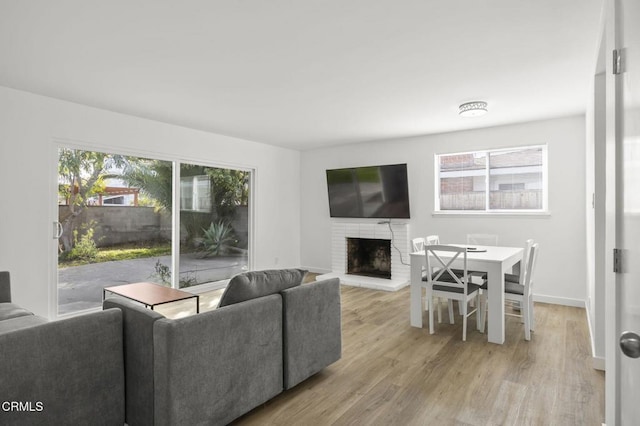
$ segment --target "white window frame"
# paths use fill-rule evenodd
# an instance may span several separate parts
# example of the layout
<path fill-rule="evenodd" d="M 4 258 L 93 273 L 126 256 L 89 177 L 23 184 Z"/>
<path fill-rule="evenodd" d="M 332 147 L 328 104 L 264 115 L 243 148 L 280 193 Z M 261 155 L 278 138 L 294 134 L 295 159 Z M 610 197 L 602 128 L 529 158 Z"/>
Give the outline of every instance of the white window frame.
<path fill-rule="evenodd" d="M 451 215 L 455 216 L 460 215 L 514 215 L 518 216 L 523 215 L 549 215 L 548 196 L 548 148 L 547 144 L 540 144 L 538 145 L 516 146 L 500 148 L 457 152 L 443 152 L 434 154 L 434 215 Z M 484 169 L 486 201 L 484 210 L 441 210 L 440 205 L 440 192 L 441 188 L 440 175 L 440 162 L 439 160 L 441 156 L 485 153 L 486 154 L 493 154 L 508 151 L 532 149 L 533 148 L 542 148 L 542 209 L 490 209 L 489 206 L 490 199 L 489 195 L 490 191 L 489 178 L 490 165 L 487 157 L 486 165 Z"/>

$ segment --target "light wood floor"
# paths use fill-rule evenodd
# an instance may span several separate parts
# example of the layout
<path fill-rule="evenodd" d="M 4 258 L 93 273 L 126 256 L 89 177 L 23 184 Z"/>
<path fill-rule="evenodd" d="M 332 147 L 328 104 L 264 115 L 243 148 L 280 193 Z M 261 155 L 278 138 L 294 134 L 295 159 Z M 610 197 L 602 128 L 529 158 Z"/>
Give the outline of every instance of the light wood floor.
<path fill-rule="evenodd" d="M 591 368 L 589 337 L 584 309 L 539 303 L 535 304 L 536 330 L 529 343 L 524 340 L 523 327 L 518 318 L 507 317 L 505 345 L 486 343 L 486 335 L 476 332 L 474 315 L 470 318 L 467 342 L 462 342 L 459 315 L 455 325 L 449 325 L 445 315 L 442 324 L 436 324 L 436 334 L 430 335 L 427 329 L 416 329 L 409 326 L 409 288 L 394 293 L 342 286 L 343 358 L 294 388 L 285 392 L 237 420 L 236 425 L 598 425 L 604 421 L 604 373 Z M 201 298 L 201 304 L 213 303 L 222 293 L 218 291 Z M 425 311 L 424 324 L 428 325 L 428 316 Z"/>

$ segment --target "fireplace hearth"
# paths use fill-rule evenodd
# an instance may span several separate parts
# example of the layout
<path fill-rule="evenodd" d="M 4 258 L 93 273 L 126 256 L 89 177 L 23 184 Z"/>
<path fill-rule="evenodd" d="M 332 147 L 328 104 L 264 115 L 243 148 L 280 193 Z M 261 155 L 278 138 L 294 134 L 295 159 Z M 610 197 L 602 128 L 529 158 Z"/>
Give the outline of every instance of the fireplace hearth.
<path fill-rule="evenodd" d="M 391 241 L 386 239 L 358 238 L 347 238 L 347 274 L 387 279 L 391 279 Z"/>
<path fill-rule="evenodd" d="M 331 223 L 331 272 L 324 274 L 318 275 L 316 279 L 339 278 L 341 285 L 353 286 L 385 291 L 397 291 L 409 285 L 410 281 L 410 272 L 409 263 L 402 261 L 409 258 L 410 248 L 409 225 L 405 223 L 376 223 L 356 222 L 351 220 L 337 221 Z M 385 251 L 388 243 L 390 252 L 389 257 L 390 261 L 385 261 L 385 257 L 381 257 L 374 264 L 382 267 L 383 273 L 373 275 L 368 271 L 364 271 L 367 275 L 347 271 L 353 270 L 354 265 L 348 266 L 348 239 L 358 239 L 385 240 Z M 363 270 L 362 261 L 357 261 L 359 269 Z M 389 279 L 389 269 L 391 277 Z"/>

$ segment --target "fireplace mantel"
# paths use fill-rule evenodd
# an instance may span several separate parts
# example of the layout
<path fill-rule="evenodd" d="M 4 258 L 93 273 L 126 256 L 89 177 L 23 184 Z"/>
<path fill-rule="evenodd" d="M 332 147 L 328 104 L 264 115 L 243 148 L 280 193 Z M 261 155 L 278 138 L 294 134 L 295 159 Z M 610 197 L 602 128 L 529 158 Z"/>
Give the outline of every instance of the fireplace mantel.
<path fill-rule="evenodd" d="M 332 272 L 318 277 L 318 279 L 333 277 L 339 277 L 342 284 L 388 291 L 396 291 L 408 285 L 410 278 L 409 256 L 410 250 L 409 225 L 405 223 L 388 223 L 333 221 L 332 226 Z M 347 274 L 347 238 L 392 239 L 391 256 L 391 279 L 377 278 Z"/>

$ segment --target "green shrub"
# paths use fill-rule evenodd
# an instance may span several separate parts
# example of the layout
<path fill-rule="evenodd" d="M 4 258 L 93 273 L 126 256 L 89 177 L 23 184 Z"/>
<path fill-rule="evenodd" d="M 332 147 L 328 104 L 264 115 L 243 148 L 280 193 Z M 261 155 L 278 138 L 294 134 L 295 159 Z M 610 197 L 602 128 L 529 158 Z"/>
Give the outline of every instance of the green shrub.
<path fill-rule="evenodd" d="M 98 253 L 98 249 L 94 240 L 94 229 L 90 227 L 85 232 L 78 240 L 78 230 L 73 230 L 74 246 L 68 254 L 67 259 L 76 260 L 80 260 L 88 262 L 93 262 L 97 259 Z"/>
<path fill-rule="evenodd" d="M 160 283 L 166 286 L 170 287 L 172 279 L 171 280 L 172 274 L 171 268 L 168 265 L 162 264 L 160 260 L 158 259 L 154 267 L 154 272 L 151 276 L 151 278 L 158 279 Z M 187 273 L 187 275 L 179 280 L 179 284 L 180 288 L 190 287 L 198 284 L 196 277 L 191 273 Z"/>
<path fill-rule="evenodd" d="M 227 254 L 230 248 L 235 246 L 237 243 L 232 226 L 228 222 L 220 221 L 216 223 L 211 223 L 208 229 L 203 229 L 204 234 L 203 237 L 203 247 L 206 254 L 215 256 Z"/>
<path fill-rule="evenodd" d="M 158 279 L 163 285 L 170 286 L 171 282 L 171 269 L 168 265 L 162 264 L 160 260 L 158 259 L 154 267 L 154 274 L 152 274 L 152 277 Z"/>

